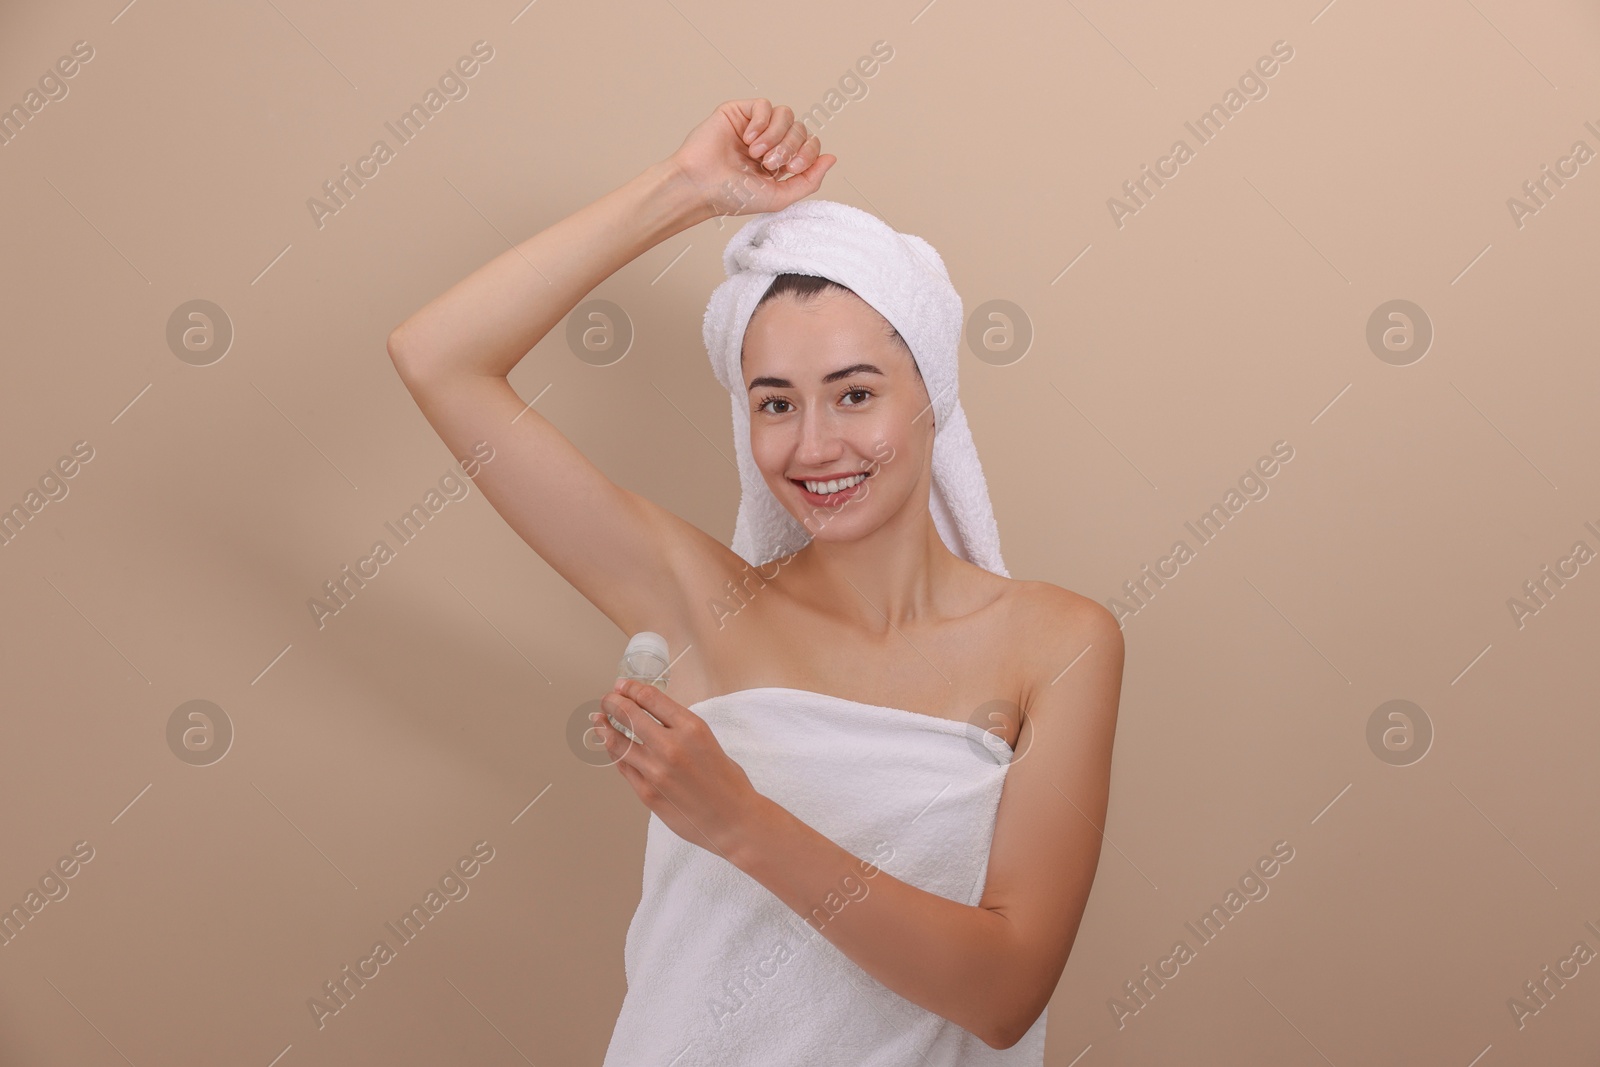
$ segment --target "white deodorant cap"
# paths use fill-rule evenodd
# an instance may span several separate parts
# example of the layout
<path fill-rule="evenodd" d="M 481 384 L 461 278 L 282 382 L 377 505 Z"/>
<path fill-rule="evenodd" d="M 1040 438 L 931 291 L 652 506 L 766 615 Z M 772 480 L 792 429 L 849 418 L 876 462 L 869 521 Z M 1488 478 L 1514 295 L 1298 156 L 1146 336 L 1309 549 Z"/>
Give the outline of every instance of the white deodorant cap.
<path fill-rule="evenodd" d="M 658 658 L 663 665 L 668 664 L 668 645 L 666 639 L 660 633 L 645 631 L 633 635 L 629 641 L 625 655 L 630 658 L 636 653 L 644 652 L 653 655 Z"/>

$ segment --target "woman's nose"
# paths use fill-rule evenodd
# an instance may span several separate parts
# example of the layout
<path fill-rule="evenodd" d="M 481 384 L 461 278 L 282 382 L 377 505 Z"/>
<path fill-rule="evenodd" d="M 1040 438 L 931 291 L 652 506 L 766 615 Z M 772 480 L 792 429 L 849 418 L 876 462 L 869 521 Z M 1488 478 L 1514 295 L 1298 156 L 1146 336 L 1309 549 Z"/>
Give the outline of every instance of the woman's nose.
<path fill-rule="evenodd" d="M 842 442 L 827 413 L 813 408 L 802 413 L 800 437 L 797 451 L 801 462 L 809 466 L 814 466 L 827 462 L 842 453 Z"/>

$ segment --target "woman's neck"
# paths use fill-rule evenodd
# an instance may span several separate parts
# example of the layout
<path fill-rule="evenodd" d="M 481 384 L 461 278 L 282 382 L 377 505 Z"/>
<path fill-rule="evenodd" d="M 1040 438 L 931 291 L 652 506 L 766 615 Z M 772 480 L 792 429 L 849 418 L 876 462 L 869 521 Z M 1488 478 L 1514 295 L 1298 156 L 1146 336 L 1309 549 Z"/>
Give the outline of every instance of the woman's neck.
<path fill-rule="evenodd" d="M 962 615 L 973 609 L 976 590 L 974 567 L 951 552 L 938 533 L 929 513 L 924 526 L 909 538 L 902 534 L 891 539 L 886 528 L 869 537 L 841 542 L 811 540 L 783 569 L 782 577 L 787 593 L 817 612 L 838 617 L 841 623 L 880 633 Z"/>

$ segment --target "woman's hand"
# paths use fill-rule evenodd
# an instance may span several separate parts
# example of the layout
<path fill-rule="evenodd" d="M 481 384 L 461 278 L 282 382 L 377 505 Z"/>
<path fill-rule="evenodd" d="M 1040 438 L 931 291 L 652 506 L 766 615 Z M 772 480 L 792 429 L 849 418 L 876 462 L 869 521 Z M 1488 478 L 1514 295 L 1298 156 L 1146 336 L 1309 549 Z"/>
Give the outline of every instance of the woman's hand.
<path fill-rule="evenodd" d="M 817 190 L 824 175 L 837 160 L 835 156 L 821 154 L 819 137 L 808 135 L 804 122 L 796 122 L 793 110 L 785 105 L 773 106 L 766 98 L 725 102 L 693 130 L 666 162 L 691 188 L 696 198 L 707 206 L 709 216 L 754 214 L 779 210 Z"/>
<path fill-rule="evenodd" d="M 726 754 L 705 721 L 652 685 L 620 678 L 613 690 L 600 700 L 604 712 L 593 715 L 597 732 L 619 771 L 634 789 L 640 800 L 680 838 L 727 858 L 762 799 L 741 767 Z M 608 713 L 640 739 L 638 743 L 629 740 L 606 719 Z"/>

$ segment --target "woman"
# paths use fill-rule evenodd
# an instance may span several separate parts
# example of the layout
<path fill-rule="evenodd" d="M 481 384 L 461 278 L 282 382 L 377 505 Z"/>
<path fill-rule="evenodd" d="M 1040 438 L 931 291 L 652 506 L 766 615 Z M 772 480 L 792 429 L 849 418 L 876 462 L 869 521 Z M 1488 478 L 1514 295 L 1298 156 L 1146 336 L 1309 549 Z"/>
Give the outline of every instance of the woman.
<path fill-rule="evenodd" d="M 746 558 L 652 502 L 614 484 L 508 385 L 511 368 L 601 281 L 662 240 L 723 214 L 790 218 L 835 162 L 787 107 L 759 99 L 724 102 L 669 158 L 483 266 L 403 322 L 388 339 L 392 361 L 429 422 L 458 456 L 487 439 L 496 456 L 475 478 L 486 498 L 528 544 L 626 634 L 655 630 L 674 649 L 671 689 L 620 681 L 601 705 L 638 737 L 634 744 L 598 715 L 595 729 L 651 816 L 643 898 L 628 939 L 629 990 L 606 1063 L 996 1064 L 1041 1063 L 1046 1008 L 1071 950 L 1098 863 L 1123 662 L 1120 627 L 1098 603 L 1045 582 L 1011 580 L 996 561 L 978 566 L 930 502 L 943 499 L 935 459 L 966 426 L 947 393 L 924 385 L 921 320 L 897 310 L 901 330 L 853 290 L 816 277 L 776 276 L 733 344 L 735 431 L 748 419 L 746 496 L 767 492 L 805 543 L 779 560 Z M 958 753 L 963 733 L 1004 742 L 996 764 Z M 799 948 L 770 936 L 779 929 L 820 935 Z"/>

